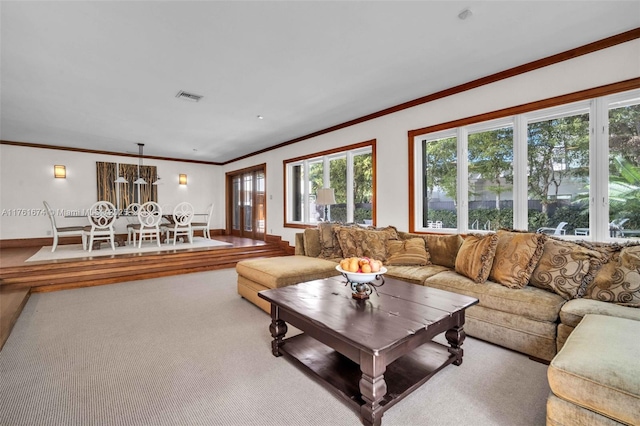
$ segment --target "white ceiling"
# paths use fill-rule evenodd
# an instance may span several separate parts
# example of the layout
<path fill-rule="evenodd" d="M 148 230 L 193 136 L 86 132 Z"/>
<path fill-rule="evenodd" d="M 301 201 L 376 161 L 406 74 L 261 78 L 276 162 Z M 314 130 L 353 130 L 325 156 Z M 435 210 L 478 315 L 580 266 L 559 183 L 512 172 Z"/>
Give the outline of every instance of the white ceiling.
<path fill-rule="evenodd" d="M 640 1 L 500 1 L 324 2 L 290 1 L 226 2 L 221 1 L 123 2 L 23 2 L 1 1 L 1 117 L 0 138 L 4 140 L 130 153 L 138 153 L 137 143 L 143 142 L 145 155 L 223 162 L 466 82 L 640 27 Z M 179 89 L 205 96 L 198 104 L 175 98 Z M 462 21 L 457 15 L 468 6 L 474 14 Z"/>

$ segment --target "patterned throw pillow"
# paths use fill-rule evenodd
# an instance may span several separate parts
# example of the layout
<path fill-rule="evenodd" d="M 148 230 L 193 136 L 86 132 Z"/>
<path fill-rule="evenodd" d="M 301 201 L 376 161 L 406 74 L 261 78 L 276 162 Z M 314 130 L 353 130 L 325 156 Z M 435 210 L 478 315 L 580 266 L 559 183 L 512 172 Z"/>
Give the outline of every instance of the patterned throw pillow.
<path fill-rule="evenodd" d="M 336 224 L 328 222 L 319 223 L 318 227 L 320 232 L 320 242 L 321 250 L 319 258 L 330 259 L 342 258 L 343 254 L 338 239 L 337 232 L 340 228 L 340 226 Z"/>
<path fill-rule="evenodd" d="M 427 250 L 430 254 L 432 264 L 444 266 L 453 269 L 455 266 L 458 252 L 463 242 L 461 235 L 449 235 L 423 234 L 422 237 L 425 241 Z"/>
<path fill-rule="evenodd" d="M 503 285 L 509 288 L 522 288 L 527 285 L 532 272 L 537 265 L 542 255 L 546 236 L 541 234 L 522 232 L 513 232 L 502 230 L 497 231 L 498 241 L 491 271 L 489 277 L 490 280 Z"/>
<path fill-rule="evenodd" d="M 426 250 L 426 245 L 424 239 L 420 238 L 414 238 L 406 240 L 387 240 L 387 250 L 388 256 L 386 264 L 389 265 L 415 265 L 422 266 L 430 264 L 429 258 L 429 254 Z"/>
<path fill-rule="evenodd" d="M 533 286 L 555 292 L 567 300 L 580 297 L 587 283 L 592 281 L 596 271 L 600 268 L 606 256 L 603 252 L 595 250 L 567 241 L 552 238 L 548 238 L 545 243 L 542 255 L 538 264 L 532 274 L 529 282 Z"/>
<path fill-rule="evenodd" d="M 455 271 L 460 274 L 465 276 L 477 283 L 482 283 L 486 281 L 491 270 L 498 240 L 498 235 L 494 233 L 485 235 L 473 234 L 468 234 L 458 252 L 455 263 Z"/>
<path fill-rule="evenodd" d="M 584 298 L 616 303 L 620 305 L 640 308 L 640 245 L 635 245 L 616 250 L 609 259 L 596 274 L 594 279 L 587 287 L 584 296 Z"/>
<path fill-rule="evenodd" d="M 378 260 L 385 261 L 387 257 L 386 241 L 393 235 L 386 231 L 378 231 L 365 229 L 358 227 L 343 228 L 338 229 L 338 240 L 344 257 L 367 257 Z"/>

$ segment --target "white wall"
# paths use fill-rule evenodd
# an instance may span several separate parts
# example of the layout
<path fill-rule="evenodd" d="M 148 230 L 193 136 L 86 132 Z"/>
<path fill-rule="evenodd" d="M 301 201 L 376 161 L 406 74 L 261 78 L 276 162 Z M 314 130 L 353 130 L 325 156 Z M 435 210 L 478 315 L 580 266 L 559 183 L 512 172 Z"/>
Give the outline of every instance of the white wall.
<path fill-rule="evenodd" d="M 47 201 L 52 209 L 86 209 L 97 201 L 96 161 L 137 164 L 137 158 L 94 154 L 51 149 L 33 148 L 0 144 L 0 239 L 34 238 L 50 236 L 51 229 L 49 221 L 43 209 L 43 200 Z M 180 202 L 187 201 L 193 203 L 196 213 L 204 213 L 208 205 L 213 202 L 215 206 L 212 228 L 224 228 L 224 210 L 223 177 L 219 166 L 170 161 L 152 160 L 145 159 L 143 164 L 156 166 L 164 184 L 158 185 L 158 198 L 161 205 L 174 206 Z M 71 219 L 58 215 L 56 219 L 58 226 L 71 226 L 77 224 L 88 224 L 85 218 Z M 67 179 L 56 179 L 53 175 L 53 164 L 66 165 Z M 181 172 L 188 175 L 188 186 L 178 185 L 178 176 Z M 125 221 L 117 224 L 117 232 L 124 232 Z"/>
<path fill-rule="evenodd" d="M 566 94 L 639 77 L 640 73 L 640 39 L 629 42 L 507 79 L 362 123 L 232 163 L 224 166 L 224 172 L 235 170 L 267 162 L 267 232 L 281 236 L 293 244 L 295 234 L 300 229 L 284 228 L 283 195 L 283 161 L 295 157 L 377 138 L 377 226 L 394 225 L 401 230 L 408 230 L 408 131 Z M 426 94 L 416 93 L 416 98 Z"/>

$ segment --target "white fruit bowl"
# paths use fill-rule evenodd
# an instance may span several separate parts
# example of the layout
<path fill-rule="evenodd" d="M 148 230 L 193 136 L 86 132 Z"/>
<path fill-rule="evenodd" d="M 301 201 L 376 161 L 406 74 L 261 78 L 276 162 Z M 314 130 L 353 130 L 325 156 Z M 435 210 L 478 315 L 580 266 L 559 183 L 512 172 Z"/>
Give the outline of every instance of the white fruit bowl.
<path fill-rule="evenodd" d="M 335 269 L 345 276 L 349 282 L 354 283 L 369 283 L 375 280 L 377 276 L 381 276 L 388 271 L 385 267 L 381 267 L 379 272 L 365 273 L 350 272 L 343 270 L 338 264 Z"/>

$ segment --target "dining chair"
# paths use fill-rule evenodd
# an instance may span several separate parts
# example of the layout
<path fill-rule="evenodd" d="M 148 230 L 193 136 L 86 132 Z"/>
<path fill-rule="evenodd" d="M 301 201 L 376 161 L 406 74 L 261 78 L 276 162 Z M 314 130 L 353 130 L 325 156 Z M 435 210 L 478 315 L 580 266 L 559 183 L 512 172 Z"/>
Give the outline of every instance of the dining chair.
<path fill-rule="evenodd" d="M 206 222 L 192 222 L 191 226 L 194 233 L 197 231 L 202 231 L 204 238 L 211 239 L 210 232 L 212 216 L 213 209 L 214 205 L 210 204 L 207 208 L 206 213 Z"/>
<path fill-rule="evenodd" d="M 160 223 L 162 219 L 162 209 L 158 203 L 154 202 L 146 202 L 140 206 L 138 213 L 138 219 L 140 223 L 139 229 L 135 229 L 134 233 L 139 235 L 138 247 L 141 248 L 141 243 L 146 235 L 150 240 L 155 236 L 159 248 L 161 246 L 160 237 Z"/>
<path fill-rule="evenodd" d="M 132 242 L 134 246 L 136 242 L 135 235 L 136 237 L 135 229 L 139 229 L 140 225 L 138 218 L 138 212 L 141 206 L 139 203 L 130 203 L 125 212 L 126 217 L 128 222 L 127 227 L 127 243 L 129 246 Z"/>
<path fill-rule="evenodd" d="M 50 221 L 52 229 L 53 239 L 52 252 L 55 252 L 58 242 L 60 236 L 81 236 L 83 246 L 83 250 L 86 249 L 86 238 L 84 233 L 86 226 L 80 226 L 58 227 L 56 223 L 55 216 L 52 210 L 47 202 L 43 201 L 45 209 Z"/>
<path fill-rule="evenodd" d="M 173 245 L 175 245 L 179 235 L 186 236 L 191 245 L 193 242 L 193 234 L 191 222 L 192 222 L 194 215 L 194 210 L 192 205 L 187 202 L 182 202 L 175 207 L 173 213 L 173 223 L 164 227 L 166 233 L 167 243 L 169 242 L 171 234 L 173 234 Z"/>
<path fill-rule="evenodd" d="M 88 251 L 91 252 L 93 248 L 94 241 L 106 241 L 110 242 L 112 250 L 115 250 L 115 240 L 114 223 L 117 217 L 116 207 L 111 203 L 107 201 L 99 201 L 92 205 L 87 215 L 91 226 L 89 230 L 85 230 L 85 239 L 88 239 Z"/>

